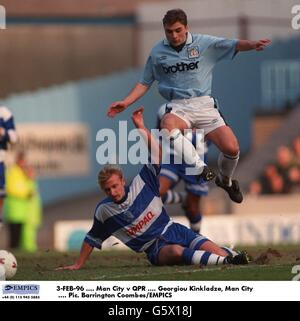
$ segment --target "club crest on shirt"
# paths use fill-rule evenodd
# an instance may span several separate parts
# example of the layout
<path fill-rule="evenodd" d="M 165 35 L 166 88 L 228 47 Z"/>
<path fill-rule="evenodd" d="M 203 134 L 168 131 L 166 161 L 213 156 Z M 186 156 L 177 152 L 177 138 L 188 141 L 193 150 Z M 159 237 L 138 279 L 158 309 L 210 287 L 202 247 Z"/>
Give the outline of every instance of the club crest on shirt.
<path fill-rule="evenodd" d="M 200 54 L 198 47 L 192 47 L 188 48 L 188 58 L 192 59 L 193 58 L 198 58 Z"/>

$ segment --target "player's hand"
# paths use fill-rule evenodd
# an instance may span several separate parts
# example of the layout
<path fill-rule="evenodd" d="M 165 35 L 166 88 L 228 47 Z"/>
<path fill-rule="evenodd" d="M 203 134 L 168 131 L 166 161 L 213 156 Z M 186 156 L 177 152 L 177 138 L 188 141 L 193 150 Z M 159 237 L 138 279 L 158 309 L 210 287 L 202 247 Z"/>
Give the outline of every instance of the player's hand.
<path fill-rule="evenodd" d="M 59 267 L 55 269 L 56 271 L 61 270 L 78 270 L 82 267 L 80 265 L 76 263 L 76 264 L 68 266 L 65 266 Z"/>
<path fill-rule="evenodd" d="M 117 114 L 123 111 L 127 108 L 127 105 L 123 102 L 125 101 L 118 101 L 111 104 L 108 109 L 107 116 L 112 118 L 116 116 L 116 114 Z"/>
<path fill-rule="evenodd" d="M 271 40 L 267 39 L 263 39 L 256 41 L 254 45 L 255 47 L 253 48 L 257 51 L 261 51 L 265 49 L 265 47 L 271 43 Z"/>
<path fill-rule="evenodd" d="M 133 112 L 132 117 L 131 117 L 134 124 L 136 128 L 142 128 L 146 127 L 144 125 L 143 114 L 144 108 L 145 107 L 141 106 Z"/>

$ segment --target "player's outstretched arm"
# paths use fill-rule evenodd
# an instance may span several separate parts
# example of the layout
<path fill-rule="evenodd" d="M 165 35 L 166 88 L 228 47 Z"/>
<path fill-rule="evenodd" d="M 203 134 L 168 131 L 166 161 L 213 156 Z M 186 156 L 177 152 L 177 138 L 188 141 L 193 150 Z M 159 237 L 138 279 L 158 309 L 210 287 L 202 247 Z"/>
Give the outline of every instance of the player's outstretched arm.
<path fill-rule="evenodd" d="M 85 263 L 93 250 L 93 247 L 86 242 L 84 241 L 81 248 L 80 255 L 75 264 L 68 266 L 64 266 L 56 268 L 55 270 L 79 270 Z"/>
<path fill-rule="evenodd" d="M 236 50 L 239 51 L 247 51 L 252 50 L 261 51 L 265 49 L 265 47 L 271 43 L 271 40 L 267 39 L 262 39 L 257 41 L 243 40 L 238 40 L 236 47 Z"/>
<path fill-rule="evenodd" d="M 137 83 L 128 95 L 122 101 L 118 101 L 114 102 L 110 105 L 108 109 L 107 116 L 111 117 L 115 117 L 117 113 L 123 112 L 126 108 L 132 104 L 145 94 L 149 88 L 149 87 L 140 83 Z"/>
<path fill-rule="evenodd" d="M 132 120 L 135 126 L 140 132 L 143 138 L 147 145 L 149 152 L 151 156 L 151 162 L 154 164 L 160 164 L 161 162 L 162 153 L 160 144 L 158 143 L 149 130 L 145 127 L 144 123 L 143 114 L 144 108 L 142 105 L 141 107 L 135 110 L 132 115 Z"/>

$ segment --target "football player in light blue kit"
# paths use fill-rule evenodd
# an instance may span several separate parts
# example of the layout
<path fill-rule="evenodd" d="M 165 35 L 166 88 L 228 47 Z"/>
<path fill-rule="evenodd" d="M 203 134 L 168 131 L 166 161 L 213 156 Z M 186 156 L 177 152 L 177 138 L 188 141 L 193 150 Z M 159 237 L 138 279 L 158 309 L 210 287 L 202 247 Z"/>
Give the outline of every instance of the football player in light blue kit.
<path fill-rule="evenodd" d="M 115 166 L 106 166 L 99 172 L 98 183 L 108 197 L 99 203 L 95 209 L 93 226 L 86 236 L 81 247 L 80 255 L 75 264 L 57 269 L 77 270 L 82 267 L 95 247 L 100 249 L 103 241 L 112 235 L 116 237 L 135 252 L 145 252 L 149 261 L 154 265 L 166 265 L 189 264 L 202 265 L 247 264 L 248 260 L 245 252 L 239 253 L 227 248 L 221 248 L 205 237 L 194 232 L 186 227 L 171 220 L 164 208 L 159 192 L 159 178 L 161 155 L 161 148 L 144 124 L 143 115 L 143 108 L 139 108 L 133 114 L 132 119 L 146 143 L 151 154 L 151 163 L 145 165 L 128 187 L 126 184 L 122 171 Z"/>
<path fill-rule="evenodd" d="M 125 99 L 110 104 L 107 115 L 113 117 L 124 110 L 144 95 L 155 80 L 158 82 L 158 88 L 161 95 L 168 100 L 171 111 L 164 116 L 161 123 L 161 127 L 169 130 L 170 135 L 174 142 L 174 150 L 183 153 L 185 159 L 188 164 L 193 164 L 199 176 L 207 180 L 213 179 L 214 175 L 195 150 L 190 142 L 181 133 L 188 128 L 198 128 L 204 130 L 207 139 L 214 143 L 220 150 L 218 163 L 219 173 L 216 179 L 216 184 L 226 190 L 233 201 L 240 203 L 243 199 L 237 180 L 232 179 L 239 157 L 239 145 L 236 137 L 230 128 L 226 125 L 215 104 L 215 100 L 211 97 L 212 75 L 213 68 L 218 61 L 233 59 L 238 52 L 251 50 L 262 51 L 271 41 L 267 39 L 255 41 L 220 38 L 201 34 L 190 34 L 185 13 L 182 9 L 174 9 L 168 11 L 162 20 L 166 38 L 155 45 L 150 53 L 141 78 Z"/>
<path fill-rule="evenodd" d="M 6 194 L 5 191 L 5 167 L 4 163 L 6 151 L 9 144 L 15 144 L 17 141 L 17 136 L 14 122 L 14 118 L 10 110 L 6 107 L 0 105 L 0 226 L 2 221 L 2 214 L 3 200 Z"/>

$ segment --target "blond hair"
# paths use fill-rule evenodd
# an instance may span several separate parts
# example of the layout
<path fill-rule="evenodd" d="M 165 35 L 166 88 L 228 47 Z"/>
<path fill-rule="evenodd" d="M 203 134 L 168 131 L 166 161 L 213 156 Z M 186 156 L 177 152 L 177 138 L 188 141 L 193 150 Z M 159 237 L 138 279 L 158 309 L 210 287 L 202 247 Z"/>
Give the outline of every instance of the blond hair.
<path fill-rule="evenodd" d="M 103 169 L 99 171 L 98 176 L 98 184 L 102 190 L 104 186 L 104 185 L 109 178 L 114 174 L 118 175 L 122 180 L 123 176 L 123 173 L 121 168 L 117 165 L 106 165 Z"/>

